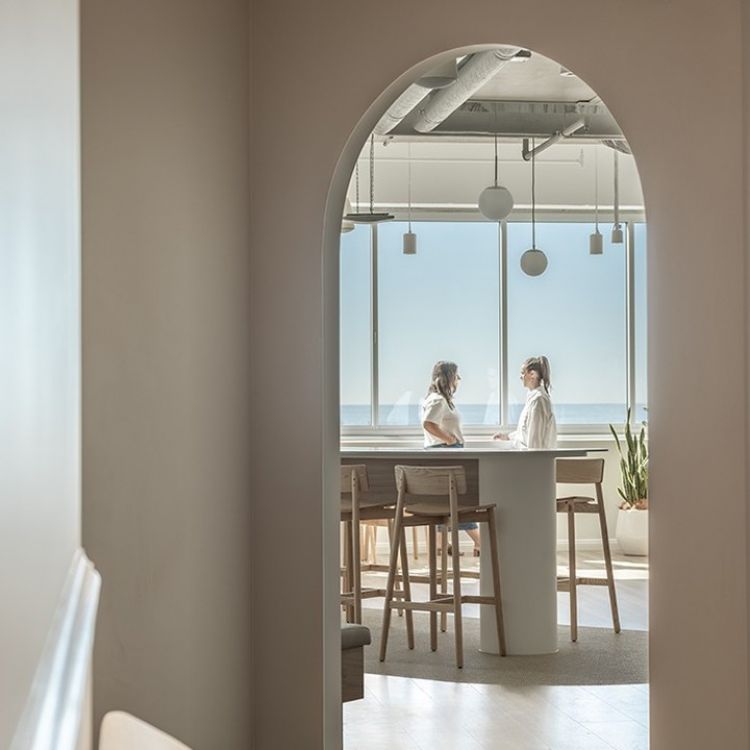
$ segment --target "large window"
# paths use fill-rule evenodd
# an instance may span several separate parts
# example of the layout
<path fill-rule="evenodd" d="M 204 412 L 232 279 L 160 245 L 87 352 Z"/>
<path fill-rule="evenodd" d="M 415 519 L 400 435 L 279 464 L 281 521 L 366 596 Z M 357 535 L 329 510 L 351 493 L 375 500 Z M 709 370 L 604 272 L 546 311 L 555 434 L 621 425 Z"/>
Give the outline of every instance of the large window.
<path fill-rule="evenodd" d="M 402 237 L 407 225 L 395 222 L 382 225 L 378 232 L 378 284 L 379 424 L 384 425 L 420 425 L 420 403 L 426 393 L 433 365 L 438 359 L 458 362 L 463 380 L 456 399 L 466 424 L 498 424 L 500 419 L 499 368 L 499 267 L 497 226 L 485 223 L 420 223 L 417 230 L 419 247 L 417 255 L 403 255 Z"/>
<path fill-rule="evenodd" d="M 646 384 L 645 224 L 629 225 L 626 244 L 612 245 L 604 225 L 605 253 L 592 257 L 588 251 L 591 223 L 537 222 L 537 245 L 548 255 L 549 265 L 542 277 L 527 277 L 520 269 L 520 256 L 531 244 L 531 231 L 528 223 L 511 223 L 506 226 L 474 221 L 422 221 L 412 223 L 419 239 L 417 255 L 402 254 L 402 234 L 408 229 L 401 221 L 358 227 L 341 240 L 341 422 L 348 429 L 394 431 L 419 427 L 419 405 L 426 392 L 433 363 L 442 358 L 457 361 L 463 379 L 456 399 L 466 425 L 478 431 L 516 423 L 525 395 L 518 376 L 521 363 L 528 356 L 544 354 L 551 359 L 555 414 L 562 431 L 624 422 L 627 404 L 637 404 L 633 418 L 640 420 L 645 414 Z"/>
<path fill-rule="evenodd" d="M 591 256 L 589 250 L 590 223 L 543 223 L 537 227 L 537 245 L 548 256 L 548 269 L 540 277 L 528 277 L 520 268 L 520 257 L 531 245 L 531 224 L 513 223 L 508 226 L 508 306 L 509 423 L 516 423 L 526 397 L 519 375 L 520 365 L 528 356 L 546 355 L 550 361 L 556 417 L 561 424 L 601 424 L 622 422 L 627 400 L 626 325 L 626 244 L 610 245 L 608 232 L 604 232 L 604 254 Z"/>

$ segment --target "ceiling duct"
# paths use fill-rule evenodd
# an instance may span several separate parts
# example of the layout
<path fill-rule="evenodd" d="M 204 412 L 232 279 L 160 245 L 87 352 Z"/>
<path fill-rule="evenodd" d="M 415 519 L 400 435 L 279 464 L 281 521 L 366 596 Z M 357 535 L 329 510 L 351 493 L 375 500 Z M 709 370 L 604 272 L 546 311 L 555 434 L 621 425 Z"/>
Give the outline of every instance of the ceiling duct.
<path fill-rule="evenodd" d="M 433 130 L 464 103 L 498 72 L 520 51 L 521 47 L 501 47 L 474 55 L 462 66 L 454 83 L 432 94 L 429 100 L 414 124 L 414 129 L 419 132 L 427 133 Z"/>
<path fill-rule="evenodd" d="M 374 134 L 380 136 L 385 135 L 398 125 L 430 92 L 430 89 L 416 83 L 409 86 L 386 112 L 377 123 L 373 130 Z"/>

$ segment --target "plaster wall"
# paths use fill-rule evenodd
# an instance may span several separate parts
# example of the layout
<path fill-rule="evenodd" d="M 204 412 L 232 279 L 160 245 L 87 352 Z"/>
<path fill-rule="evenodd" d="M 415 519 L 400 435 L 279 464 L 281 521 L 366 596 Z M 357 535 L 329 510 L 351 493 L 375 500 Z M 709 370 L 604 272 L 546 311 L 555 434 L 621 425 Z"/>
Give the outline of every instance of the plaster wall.
<path fill-rule="evenodd" d="M 93 672 L 96 723 L 108 709 L 124 709 L 160 727 L 196 749 L 246 750 L 252 746 L 250 539 L 251 534 L 249 453 L 251 433 L 250 306 L 248 232 L 249 9 L 246 0 L 171 0 L 122 2 L 82 1 L 83 303 L 84 400 L 83 539 L 104 580 Z"/>
<path fill-rule="evenodd" d="M 292 0 L 256 3 L 253 41 L 252 264 L 251 288 L 254 388 L 264 395 L 254 414 L 253 475 L 257 518 L 254 553 L 259 561 L 274 553 L 279 528 L 294 555 L 274 565 L 274 576 L 255 575 L 256 736 L 257 748 L 337 747 L 336 575 L 335 472 L 337 384 L 336 262 L 338 223 L 351 167 L 377 116 L 418 73 L 413 66 L 444 51 L 485 43 L 517 43 L 538 51 L 575 71 L 603 97 L 629 139 L 638 160 L 649 221 L 649 345 L 653 508 L 651 610 L 652 748 L 747 748 L 747 640 L 745 388 L 737 388 L 729 399 L 716 398 L 715 363 L 735 373 L 745 373 L 743 205 L 743 164 L 735 149 L 715 149 L 704 137 L 720 122 L 725 144 L 743 143 L 740 4 L 735 1 L 638 2 L 496 3 L 475 0 L 459 4 L 411 3 L 407 18 L 394 0 L 352 10 L 341 1 L 314 5 Z M 709 66 L 699 50 L 722 49 Z M 707 513 L 706 498 L 721 498 L 720 510 Z M 707 414 L 718 439 L 705 439 Z M 281 43 L 295 55 L 279 55 Z"/>
<path fill-rule="evenodd" d="M 71 0 L 7 0 L 0 5 L 0 285 L 0 584 L 0 747 L 8 748 L 28 694 L 75 552 L 80 544 L 80 289 L 78 17 L 76 3 Z"/>

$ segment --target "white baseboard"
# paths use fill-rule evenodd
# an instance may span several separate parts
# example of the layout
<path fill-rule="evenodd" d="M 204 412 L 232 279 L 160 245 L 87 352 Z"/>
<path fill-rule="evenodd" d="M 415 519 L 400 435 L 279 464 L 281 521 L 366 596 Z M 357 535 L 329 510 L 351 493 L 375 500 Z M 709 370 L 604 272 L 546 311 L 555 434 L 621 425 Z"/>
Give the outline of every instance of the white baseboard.
<path fill-rule="evenodd" d="M 80 739 L 88 731 L 84 724 L 86 717 L 90 717 L 87 708 L 89 680 L 95 624 L 101 580 L 98 573 L 80 548 L 75 555 L 35 675 L 29 696 L 9 750 L 75 750 L 80 747 Z"/>

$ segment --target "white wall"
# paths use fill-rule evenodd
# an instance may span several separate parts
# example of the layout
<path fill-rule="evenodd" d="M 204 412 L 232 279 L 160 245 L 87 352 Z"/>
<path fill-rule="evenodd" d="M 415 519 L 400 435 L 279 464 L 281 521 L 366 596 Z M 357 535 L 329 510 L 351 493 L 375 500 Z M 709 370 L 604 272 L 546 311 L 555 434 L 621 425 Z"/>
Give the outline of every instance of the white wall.
<path fill-rule="evenodd" d="M 102 573 L 103 587 L 94 664 L 94 696 L 97 721 L 107 709 L 125 709 L 164 729 L 197 750 L 245 750 L 252 745 L 250 540 L 252 491 L 248 462 L 252 425 L 251 408 L 259 395 L 252 387 L 249 333 L 250 306 L 248 228 L 249 13 L 247 0 L 83 0 L 82 11 L 84 441 L 83 536 L 87 551 Z"/>
<path fill-rule="evenodd" d="M 80 535 L 80 452 L 79 239 L 78 30 L 77 3 L 72 0 L 5 0 L 0 6 L 0 254 L 0 496 L 0 602 L 0 747 L 7 748 L 26 698 Z"/>

